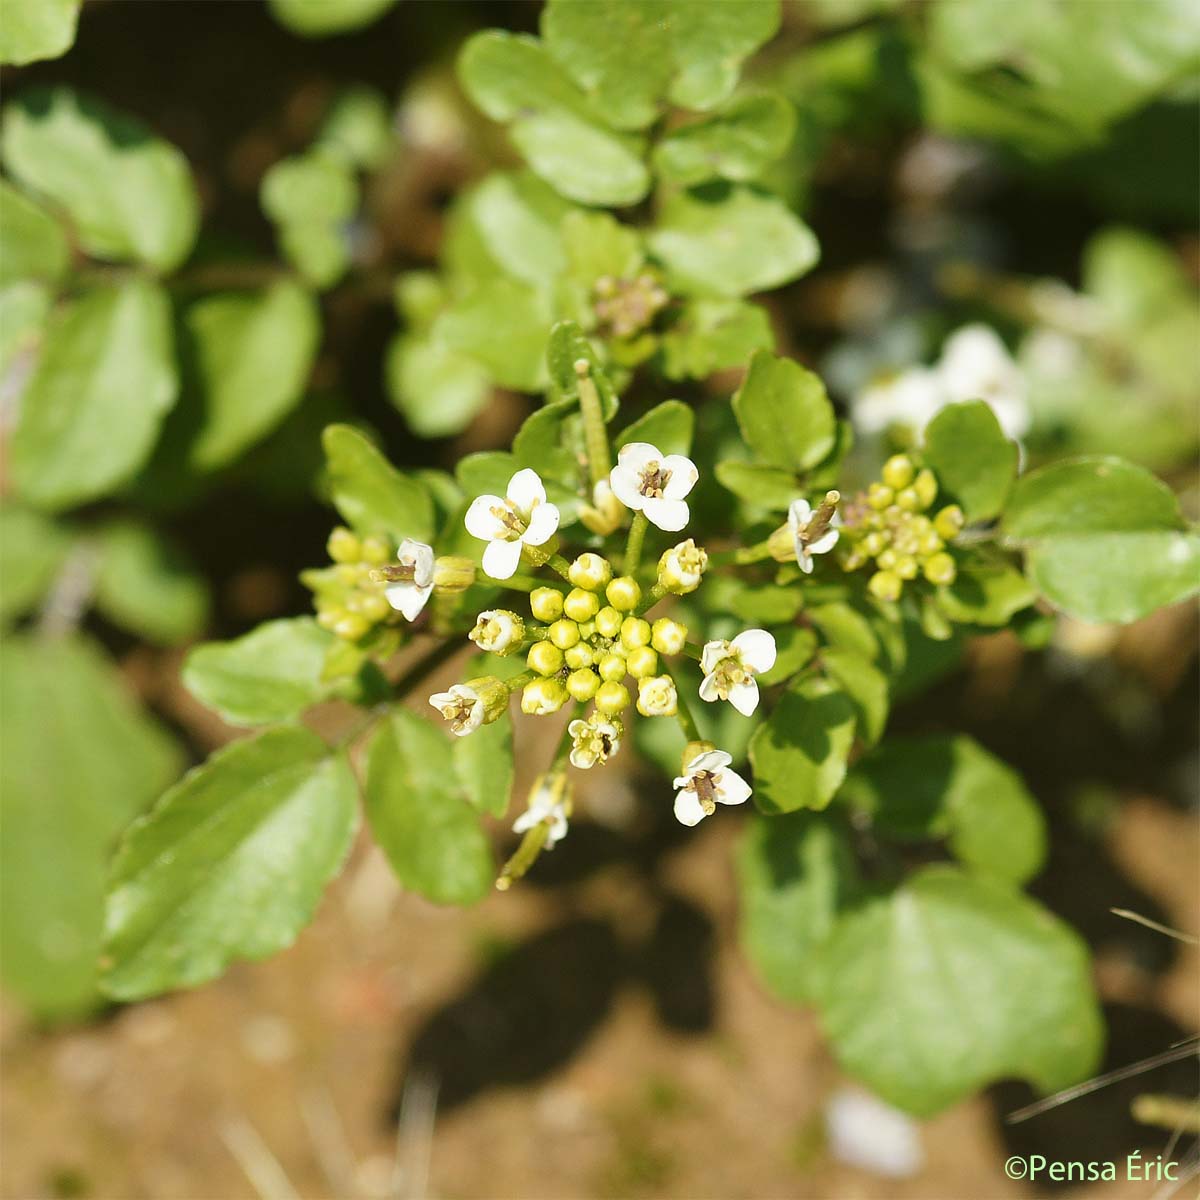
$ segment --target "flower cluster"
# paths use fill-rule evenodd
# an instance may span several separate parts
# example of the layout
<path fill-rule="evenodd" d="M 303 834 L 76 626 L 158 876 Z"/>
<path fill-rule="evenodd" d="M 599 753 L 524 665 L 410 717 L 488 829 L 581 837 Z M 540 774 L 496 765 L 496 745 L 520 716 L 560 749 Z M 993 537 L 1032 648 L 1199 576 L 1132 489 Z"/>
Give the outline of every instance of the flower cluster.
<path fill-rule="evenodd" d="M 360 537 L 347 528 L 337 527 L 331 533 L 326 547 L 334 566 L 304 572 L 301 579 L 313 590 L 318 623 L 347 641 L 358 641 L 378 626 L 396 620 L 385 582 L 377 576 L 377 570 L 392 558 L 393 548 L 385 539 L 376 536 Z M 430 549 L 428 567 L 432 576 L 432 553 Z"/>
<path fill-rule="evenodd" d="M 956 563 L 945 547 L 962 529 L 965 517 L 957 505 L 944 506 L 931 517 L 927 515 L 938 495 L 937 477 L 927 467 L 919 470 L 908 455 L 895 455 L 884 464 L 880 477 L 846 508 L 845 530 L 847 549 L 842 561 L 845 570 L 856 570 L 872 562 L 875 568 L 867 587 L 879 600 L 898 601 L 905 583 L 921 576 L 935 585 L 949 585 L 956 578 Z"/>
<path fill-rule="evenodd" d="M 670 297 L 655 274 L 644 271 L 632 278 L 622 278 L 606 275 L 599 278 L 593 286 L 593 311 L 601 331 L 615 338 L 623 340 L 632 338 L 650 327 L 658 313 L 669 303 Z"/>

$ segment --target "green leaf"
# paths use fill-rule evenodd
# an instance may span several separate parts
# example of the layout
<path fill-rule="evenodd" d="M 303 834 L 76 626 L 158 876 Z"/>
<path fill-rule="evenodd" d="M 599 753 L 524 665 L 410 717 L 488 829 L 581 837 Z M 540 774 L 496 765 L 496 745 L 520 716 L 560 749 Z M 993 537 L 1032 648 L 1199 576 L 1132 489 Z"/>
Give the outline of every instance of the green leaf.
<path fill-rule="evenodd" d="M 398 0 L 268 0 L 268 4 L 276 20 L 292 32 L 304 37 L 317 38 L 352 32 L 370 25 L 395 4 Z"/>
<path fill-rule="evenodd" d="M 175 268 L 188 256 L 195 239 L 199 218 L 198 198 L 187 162 L 176 148 L 156 137 L 140 122 L 113 110 L 101 102 L 63 87 L 27 91 L 5 108 L 1 138 L 5 165 L 20 183 L 67 211 L 83 249 L 95 257 L 120 261 L 141 261 L 163 272 Z"/>
<path fill-rule="evenodd" d="M 806 606 L 808 618 L 831 646 L 846 649 L 875 663 L 888 674 L 894 673 L 902 667 L 905 659 L 904 633 L 901 627 L 868 603 L 849 600 Z"/>
<path fill-rule="evenodd" d="M 354 214 L 358 203 L 358 190 L 353 174 L 343 163 L 319 150 L 311 150 L 304 154 L 282 159 L 271 166 L 264 175 L 260 187 L 260 199 L 264 212 L 276 223 L 311 222 L 335 223 L 347 220 Z"/>
<path fill-rule="evenodd" d="M 820 378 L 789 359 L 777 357 L 766 351 L 760 351 L 752 358 L 747 376 L 732 402 L 743 438 L 760 459 L 769 464 L 799 473 L 819 463 L 835 445 L 836 426 L 833 411 Z"/>
<path fill-rule="evenodd" d="M 1006 438 L 992 409 L 984 400 L 947 405 L 934 417 L 925 430 L 925 463 L 937 475 L 941 493 L 939 501 L 953 499 L 962 507 L 968 521 L 980 521 L 995 517 L 1002 509 L 1015 480 L 1018 460 L 1018 446 Z"/>
<path fill-rule="evenodd" d="M 35 280 L 53 283 L 61 279 L 69 264 L 69 249 L 63 229 L 57 220 L 5 181 L 0 178 L 0 287 L 22 280 Z"/>
<path fill-rule="evenodd" d="M 870 814 L 877 829 L 885 835 L 906 839 L 947 838 L 952 851 L 968 868 L 1017 885 L 1027 882 L 1039 871 L 1045 859 L 1047 836 L 1042 812 L 1017 773 L 967 736 L 938 736 L 915 738 L 893 738 L 854 766 L 846 782 L 843 794 L 852 805 Z"/>
<path fill-rule="evenodd" d="M 498 720 L 483 726 L 467 737 L 456 738 L 451 747 L 451 754 L 455 775 L 469 802 L 478 810 L 501 819 L 508 809 L 514 775 L 511 719 L 506 715 Z"/>
<path fill-rule="evenodd" d="M 784 468 L 735 460 L 721 460 L 715 464 L 715 474 L 722 486 L 750 505 L 770 511 L 784 511 L 801 492 L 794 473 Z"/>
<path fill-rule="evenodd" d="M 942 866 L 920 870 L 904 886 L 840 919 L 823 955 L 821 1018 L 841 1066 L 888 1102 L 919 1116 L 931 1116 L 994 1081 L 1018 1075 L 1048 1093 L 1082 1080 L 1097 1067 L 1103 1044 L 1103 1025 L 1093 988 L 1088 953 L 1078 935 L 1038 905 L 1007 887 Z"/>
<path fill-rule="evenodd" d="M 572 321 L 560 321 L 553 326 L 546 352 L 546 359 L 551 382 L 552 396 L 555 400 L 569 399 L 577 401 L 579 378 L 574 364 L 581 359 L 590 364 L 590 376 L 598 391 L 605 420 L 610 421 L 619 409 L 619 402 L 609 378 L 593 345 L 583 333 L 578 324 Z"/>
<path fill-rule="evenodd" d="M 850 650 L 833 647 L 822 651 L 821 661 L 827 676 L 840 687 L 853 704 L 858 714 L 858 734 L 866 745 L 874 745 L 884 733 L 890 705 L 888 677 L 869 659 Z"/>
<path fill-rule="evenodd" d="M 258 293 L 210 295 L 195 302 L 185 312 L 184 325 L 194 369 L 188 381 L 194 385 L 203 403 L 202 425 L 189 451 L 194 467 L 209 471 L 230 462 L 276 427 L 303 395 L 320 337 L 320 318 L 312 294 L 291 281 L 281 281 Z"/>
<path fill-rule="evenodd" d="M 134 520 L 120 520 L 107 525 L 99 532 L 97 548 L 99 559 L 96 575 L 95 603 L 104 616 L 116 624 L 155 643 L 168 646 L 196 638 L 208 620 L 209 598 L 207 583 L 181 551 L 152 528 Z"/>
<path fill-rule="evenodd" d="M 490 845 L 473 808 L 460 794 L 450 746 L 441 732 L 431 722 L 405 710 L 396 710 L 374 735 L 369 746 L 365 797 L 367 814 L 372 831 L 402 884 L 438 904 L 471 904 L 483 898 L 490 889 L 495 872 Z"/>
<path fill-rule="evenodd" d="M 105 920 L 104 990 L 115 999 L 130 1000 L 211 981 L 235 958 L 260 960 L 290 945 L 311 918 L 325 886 L 339 870 L 349 850 L 357 824 L 356 784 L 347 760 L 306 729 L 282 727 L 225 747 L 164 794 L 154 810 L 128 830 L 111 871 Z"/>
<path fill-rule="evenodd" d="M 75 40 L 77 23 L 82 0 L 5 0 L 4 18 L 0 26 L 0 64 L 22 66 L 35 61 L 57 58 L 67 52 Z"/>
<path fill-rule="evenodd" d="M 773 93 L 739 96 L 717 114 L 691 124 L 680 126 L 665 136 L 655 148 L 654 163 L 660 175 L 684 185 L 694 185 L 718 178 L 741 182 L 752 181 L 785 152 L 793 137 L 796 121 L 794 108 L 783 97 Z"/>
<path fill-rule="evenodd" d="M 804 274 L 815 265 L 820 254 L 815 236 L 779 199 L 747 187 L 720 183 L 693 190 L 674 193 L 665 200 L 658 222 L 646 238 L 653 253 L 665 266 L 670 289 L 689 295 L 734 297 L 775 288 Z"/>
<path fill-rule="evenodd" d="M 800 812 L 774 818 L 757 817 L 751 821 L 741 841 L 736 860 L 740 900 L 740 940 L 751 962 L 777 996 L 794 1003 L 811 1002 L 819 992 L 820 950 L 828 940 L 841 913 L 860 898 L 862 888 L 850 842 L 842 826 L 826 814 Z"/>
<path fill-rule="evenodd" d="M 51 519 L 37 512 L 10 503 L 0 504 L 0 623 L 6 624 L 14 618 L 22 615 L 38 604 L 53 582 L 71 546 L 71 538 L 66 530 Z"/>
<path fill-rule="evenodd" d="M 433 538 L 434 516 L 432 498 L 420 482 L 396 470 L 362 433 L 347 425 L 331 425 L 324 431 L 322 442 L 327 459 L 329 481 L 333 503 L 343 518 L 360 534 L 383 534 L 397 543 L 407 536 L 429 544 Z"/>
<path fill-rule="evenodd" d="M 319 129 L 317 143 L 321 150 L 335 157 L 350 167 L 366 170 L 376 170 L 387 161 L 396 144 L 389 104 L 383 95 L 375 89 L 365 85 L 351 85 L 336 96 Z"/>
<path fill-rule="evenodd" d="M 651 409 L 629 425 L 613 439 L 613 445 L 617 448 L 632 442 L 648 442 L 666 454 L 688 455 L 692 446 L 695 418 L 693 410 L 680 400 L 667 400 Z"/>
<path fill-rule="evenodd" d="M 754 774 L 754 800 L 761 811 L 769 814 L 825 808 L 843 782 L 848 756 L 853 744 L 856 720 L 854 705 L 844 693 L 822 679 L 802 678 L 787 689 L 766 721 L 759 725 L 750 743 L 750 758 Z"/>
<path fill-rule="evenodd" d="M 471 358 L 487 369 L 493 380 L 502 386 L 525 391 L 541 390 L 546 381 L 545 353 L 552 324 L 552 314 L 546 297 L 536 289 L 512 279 L 498 278 L 473 288 L 449 306 L 434 322 L 432 339 L 454 353 Z"/>
<path fill-rule="evenodd" d="M 1084 290 L 1100 304 L 1114 327 L 1136 327 L 1160 317 L 1181 302 L 1191 308 L 1194 303 L 1186 274 L 1177 255 L 1161 241 L 1135 229 L 1114 227 L 1103 230 L 1089 241 L 1084 253 L 1082 268 Z"/>
<path fill-rule="evenodd" d="M 1006 626 L 1015 613 L 1030 606 L 1036 600 L 1036 591 L 1023 574 L 1007 562 L 992 562 L 968 559 L 960 562 L 954 584 L 939 589 L 937 603 L 940 610 L 953 621 L 992 627 Z"/>
<path fill-rule="evenodd" d="M 14 637 L 0 642 L 0 704 L 5 720 L 4 752 L 0 757 L 0 970 L 6 987 L 40 1015 L 55 1018 L 79 1017 L 97 1006 L 96 963 L 100 947 L 106 863 L 117 833 L 173 779 L 181 764 L 179 750 L 165 731 L 136 705 L 125 681 L 104 655 L 87 640 Z"/>
<path fill-rule="evenodd" d="M 735 86 L 742 61 L 777 31 L 780 18 L 779 0 L 726 0 L 722 4 L 702 5 L 680 0 L 553 0 L 544 9 L 540 28 L 548 47 L 614 128 L 639 130 L 654 122 L 665 99 L 687 108 L 708 109 L 723 100 Z"/>
<path fill-rule="evenodd" d="M 51 308 L 52 300 L 50 290 L 43 284 L 26 281 L 11 284 L 0 289 L 0 388 L 15 401 L 23 391 L 26 381 L 26 364 L 32 366 L 41 341 L 43 327 Z"/>
<path fill-rule="evenodd" d="M 340 280 L 350 265 L 352 253 L 348 238 L 341 227 L 317 222 L 295 222 L 281 225 L 278 230 L 280 248 L 286 258 L 296 269 L 306 282 L 318 289 L 327 289 Z"/>
<path fill-rule="evenodd" d="M 720 300 L 692 299 L 683 305 L 677 320 L 662 336 L 660 349 L 664 374 L 671 379 L 690 378 L 703 379 L 717 371 L 743 366 L 757 350 L 771 350 L 775 343 L 767 312 L 762 306 L 740 300 Z"/>
<path fill-rule="evenodd" d="M 770 630 L 776 640 L 777 656 L 773 667 L 759 676 L 759 683 L 768 686 L 787 681 L 811 661 L 817 649 L 817 638 L 811 629 L 793 625 L 776 626 Z"/>
<path fill-rule="evenodd" d="M 474 358 L 418 336 L 398 336 L 390 343 L 385 366 L 389 394 L 415 434 L 424 438 L 448 436 L 463 430 L 486 404 L 492 392 L 489 371 Z"/>
<path fill-rule="evenodd" d="M 1200 538 L 1186 530 L 1172 492 L 1149 472 L 1116 458 L 1094 457 L 1059 462 L 1033 472 L 1019 480 L 1003 518 L 1003 531 L 1025 550 L 1027 575 L 1047 599 L 1061 609 L 1085 621 L 1131 621 L 1184 598 L 1200 589 Z"/>
<path fill-rule="evenodd" d="M 490 30 L 469 39 L 460 55 L 457 73 L 470 99 L 491 119 L 509 124 L 510 136 L 534 172 L 563 195 L 584 204 L 619 206 L 634 204 L 647 194 L 651 178 L 643 160 L 641 139 L 612 132 L 537 39 Z"/>
<path fill-rule="evenodd" d="M 234 725 L 252 726 L 290 719 L 329 696 L 331 689 L 323 675 L 326 659 L 337 639 L 308 616 L 270 621 L 232 641 L 206 643 L 191 650 L 184 662 L 181 676 L 185 687 L 199 700 Z"/>
<path fill-rule="evenodd" d="M 561 239 L 570 274 L 580 283 L 590 289 L 598 279 L 607 276 L 617 279 L 632 278 L 642 266 L 644 259 L 638 230 L 618 221 L 608 213 L 584 211 L 573 209 L 562 218 L 560 225 Z"/>
<path fill-rule="evenodd" d="M 19 496 L 39 507 L 58 510 L 107 494 L 130 478 L 148 456 L 166 411 L 175 403 L 178 387 L 173 355 L 170 309 L 165 291 L 148 281 L 131 280 L 120 285 L 90 291 L 57 313 L 47 332 L 39 364 L 23 396 L 18 421 L 10 445 L 10 469 Z"/>
<path fill-rule="evenodd" d="M 551 278 L 562 273 L 567 265 L 560 227 L 567 214 L 578 214 L 578 210 L 538 177 L 528 172 L 494 172 L 462 198 L 462 216 L 473 223 L 488 253 L 503 270 L 514 278 L 538 288 L 545 288 Z"/>

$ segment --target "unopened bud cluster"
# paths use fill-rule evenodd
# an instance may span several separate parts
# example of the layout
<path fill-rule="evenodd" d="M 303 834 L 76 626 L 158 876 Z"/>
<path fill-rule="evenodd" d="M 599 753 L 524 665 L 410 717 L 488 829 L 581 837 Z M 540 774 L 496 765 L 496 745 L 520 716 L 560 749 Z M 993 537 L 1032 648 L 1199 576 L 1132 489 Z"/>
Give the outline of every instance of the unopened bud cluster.
<path fill-rule="evenodd" d="M 380 536 L 361 537 L 347 528 L 337 526 L 328 538 L 327 549 L 334 566 L 308 570 L 301 574 L 302 582 L 313 591 L 318 623 L 347 641 L 358 641 L 380 624 L 395 623 L 400 619 L 387 600 L 385 583 L 378 575 L 378 569 L 392 560 L 396 548 Z"/>
<path fill-rule="evenodd" d="M 593 288 L 593 311 L 602 330 L 618 339 L 630 339 L 650 327 L 656 316 L 669 302 L 669 295 L 653 272 L 644 271 L 632 278 L 619 278 L 607 275 L 598 279 Z"/>
<path fill-rule="evenodd" d="M 938 494 L 938 482 L 929 468 L 918 469 L 908 455 L 895 455 L 884 464 L 880 477 L 845 510 L 843 568 L 854 571 L 870 564 L 875 568 L 867 585 L 879 600 L 898 601 L 907 582 L 922 578 L 936 585 L 949 585 L 956 577 L 956 565 L 946 546 L 961 530 L 965 519 L 958 505 L 948 505 L 930 515 Z"/>

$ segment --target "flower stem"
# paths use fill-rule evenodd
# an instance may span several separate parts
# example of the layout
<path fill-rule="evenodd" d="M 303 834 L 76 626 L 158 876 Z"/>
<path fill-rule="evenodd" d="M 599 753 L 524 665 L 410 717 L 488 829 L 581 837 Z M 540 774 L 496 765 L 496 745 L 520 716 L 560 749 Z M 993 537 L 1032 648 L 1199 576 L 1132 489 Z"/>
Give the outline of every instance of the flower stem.
<path fill-rule="evenodd" d="M 709 566 L 738 565 L 746 565 L 762 561 L 771 557 L 768 538 L 761 542 L 751 546 L 709 553 Z"/>
<path fill-rule="evenodd" d="M 536 860 L 543 848 L 549 832 L 549 826 L 543 821 L 539 821 L 525 833 L 517 849 L 505 864 L 495 884 L 497 890 L 506 891 L 516 881 L 523 877 Z"/>
<path fill-rule="evenodd" d="M 561 554 L 553 554 L 547 560 L 547 564 L 558 574 L 569 582 L 569 571 L 570 563 Z"/>
<path fill-rule="evenodd" d="M 608 479 L 611 463 L 607 434 L 600 397 L 595 383 L 590 374 L 591 367 L 586 359 L 578 359 L 574 365 L 578 381 L 579 400 L 584 429 L 586 455 L 593 486 Z"/>
<path fill-rule="evenodd" d="M 685 736 L 688 741 L 702 741 L 700 733 L 691 712 L 679 691 L 678 682 L 676 687 L 677 695 L 677 717 Z"/>
<path fill-rule="evenodd" d="M 629 576 L 636 575 L 640 561 L 645 534 L 648 526 L 648 520 L 644 513 L 636 511 L 631 524 L 625 550 L 623 562 L 624 574 Z"/>

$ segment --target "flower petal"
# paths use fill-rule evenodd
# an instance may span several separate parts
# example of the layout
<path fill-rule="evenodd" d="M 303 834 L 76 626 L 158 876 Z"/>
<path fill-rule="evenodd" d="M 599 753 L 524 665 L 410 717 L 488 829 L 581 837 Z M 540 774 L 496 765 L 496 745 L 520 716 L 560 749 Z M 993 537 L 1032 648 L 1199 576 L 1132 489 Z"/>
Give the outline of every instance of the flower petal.
<path fill-rule="evenodd" d="M 511 578 L 517 568 L 521 554 L 521 542 L 490 541 L 485 549 L 482 558 L 483 571 L 490 577 L 498 580 Z"/>
<path fill-rule="evenodd" d="M 715 750 L 705 751 L 698 755 L 687 764 L 685 769 L 689 778 L 703 771 L 717 772 L 729 766 L 733 758 L 725 751 Z"/>
<path fill-rule="evenodd" d="M 820 554 L 828 552 L 839 540 L 839 530 L 831 528 L 815 541 L 809 544 L 808 548 L 809 554 Z"/>
<path fill-rule="evenodd" d="M 531 468 L 525 468 L 513 474 L 507 486 L 506 494 L 509 501 L 524 513 L 529 513 L 535 505 L 546 501 L 546 492 L 541 480 L 536 471 Z"/>
<path fill-rule="evenodd" d="M 677 793 L 674 804 L 674 814 L 679 821 L 686 826 L 692 827 L 698 824 L 706 815 L 697 795 L 693 791 L 684 790 Z"/>
<path fill-rule="evenodd" d="M 729 694 L 729 701 L 738 712 L 746 716 L 751 716 L 759 704 L 759 689 L 756 681 L 751 679 L 731 687 Z"/>
<path fill-rule="evenodd" d="M 546 502 L 540 502 L 532 509 L 528 527 L 521 540 L 526 543 L 535 546 L 542 545 L 552 537 L 558 529 L 560 521 L 560 513 L 556 505 Z"/>
<path fill-rule="evenodd" d="M 671 500 L 681 500 L 689 494 L 698 480 L 698 469 L 690 459 L 682 455 L 668 455 L 662 460 L 661 469 L 670 472 L 670 477 L 663 490 L 664 498 Z"/>
<path fill-rule="evenodd" d="M 703 679 L 699 687 L 699 695 L 701 699 L 707 702 L 714 702 L 719 699 L 718 693 L 715 680 L 715 675 L 709 673 Z"/>
<path fill-rule="evenodd" d="M 740 654 L 743 664 L 756 673 L 762 673 L 770 670 L 776 661 L 777 651 L 775 638 L 766 630 L 756 628 L 744 631 L 736 636 L 731 643 L 732 649 Z"/>
<path fill-rule="evenodd" d="M 793 533 L 797 532 L 808 523 L 812 515 L 812 508 L 807 500 L 800 498 L 791 502 L 788 511 L 788 524 Z"/>
<path fill-rule="evenodd" d="M 414 566 L 414 583 L 421 588 L 432 584 L 435 556 L 432 546 L 406 537 L 400 544 L 397 554 L 397 559 L 401 564 Z"/>
<path fill-rule="evenodd" d="M 399 612 L 410 622 L 415 621 L 422 611 L 432 591 L 432 585 L 418 586 L 415 582 L 404 581 L 387 586 L 385 595 L 391 607 Z"/>
<path fill-rule="evenodd" d="M 622 446 L 618 454 L 618 464 L 620 468 L 625 468 L 637 475 L 651 462 L 662 462 L 663 456 L 658 448 L 649 443 L 639 442 L 633 442 Z"/>
<path fill-rule="evenodd" d="M 814 561 L 811 555 L 809 548 L 802 548 L 797 557 L 797 562 L 802 571 L 806 574 L 811 574 L 814 569 Z"/>
<path fill-rule="evenodd" d="M 502 536 L 506 531 L 505 525 L 492 511 L 497 508 L 503 510 L 507 508 L 504 500 L 494 495 L 484 494 L 473 500 L 465 515 L 464 524 L 468 532 L 473 536 L 482 540 L 492 540 Z"/>
<path fill-rule="evenodd" d="M 702 650 L 700 662 L 702 672 L 709 675 L 720 661 L 730 654 L 730 644 L 723 640 L 713 640 L 706 643 Z"/>
<path fill-rule="evenodd" d="M 531 809 L 527 809 L 526 811 L 518 816 L 512 827 L 512 831 L 516 833 L 523 833 L 530 829 L 541 820 L 541 816 L 536 812 Z"/>
<path fill-rule="evenodd" d="M 619 464 L 611 470 L 610 475 L 611 488 L 617 499 L 627 507 L 636 510 L 641 510 L 644 502 L 644 498 L 638 488 L 640 477 L 637 471 Z"/>
<path fill-rule="evenodd" d="M 716 798 L 719 803 L 733 805 L 744 803 L 752 793 L 752 787 L 738 774 L 730 770 L 723 770 L 715 780 Z"/>
<path fill-rule="evenodd" d="M 642 510 L 651 523 L 663 531 L 676 532 L 683 529 L 687 524 L 690 517 L 689 507 L 685 500 L 653 497 L 643 498 Z"/>

